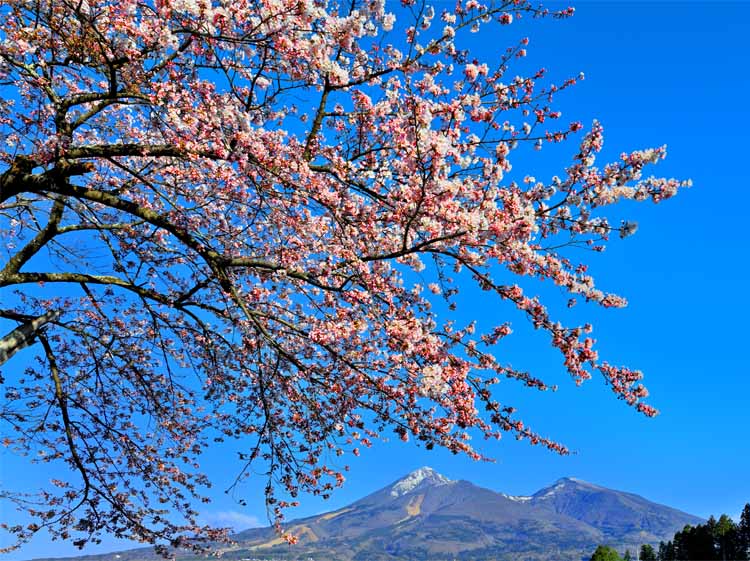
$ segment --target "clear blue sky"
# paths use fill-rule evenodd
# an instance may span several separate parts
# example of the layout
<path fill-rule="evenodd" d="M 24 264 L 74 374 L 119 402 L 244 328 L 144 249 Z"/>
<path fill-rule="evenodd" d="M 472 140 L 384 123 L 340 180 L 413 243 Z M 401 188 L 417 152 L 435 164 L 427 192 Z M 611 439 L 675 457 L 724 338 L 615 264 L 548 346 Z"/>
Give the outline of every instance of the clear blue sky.
<path fill-rule="evenodd" d="M 668 144 L 670 156 L 653 171 L 660 175 L 693 179 L 695 187 L 660 205 L 643 204 L 626 206 L 622 217 L 637 220 L 641 226 L 635 237 L 613 241 L 605 255 L 586 256 L 600 287 L 626 296 L 631 304 L 626 310 L 601 310 L 585 305 L 566 318 L 591 320 L 601 353 L 610 361 L 642 369 L 661 416 L 646 420 L 624 405 L 596 377 L 579 389 L 565 378 L 559 358 L 544 336 L 529 329 L 522 317 L 469 293 L 464 306 L 466 317 L 492 314 L 513 320 L 515 333 L 504 346 L 509 363 L 559 382 L 559 392 L 542 394 L 501 383 L 500 400 L 517 405 L 521 416 L 538 430 L 571 446 L 578 454 L 566 458 L 510 440 L 482 445 L 482 450 L 497 459 L 497 463 L 477 463 L 439 451 L 429 452 L 396 442 L 379 444 L 352 463 L 346 486 L 327 502 L 309 498 L 294 514 L 302 516 L 342 506 L 422 465 L 430 465 L 451 478 L 461 478 L 512 494 L 528 494 L 562 476 L 571 475 L 613 488 L 624 489 L 701 516 L 726 512 L 735 517 L 750 498 L 750 368 L 747 357 L 748 280 L 750 253 L 748 162 L 750 119 L 750 3 L 657 1 L 578 1 L 576 17 L 566 21 L 537 21 L 503 28 L 496 36 L 477 36 L 478 53 L 484 58 L 509 45 L 512 36 L 530 35 L 528 67 L 545 66 L 556 79 L 584 71 L 587 79 L 557 100 L 565 119 L 589 122 L 598 117 L 606 129 L 603 161 L 624 151 Z M 218 477 L 215 502 L 206 508 L 206 520 L 244 525 L 266 520 L 260 484 L 244 488 L 250 506 L 243 508 L 222 494 L 221 477 L 231 478 L 224 453 L 218 451 L 206 464 Z M 532 160 L 523 171 L 544 179 L 561 170 L 576 147 L 572 142 Z M 75 554 L 73 546 L 39 540 L 24 550 L 5 556 L 8 561 L 40 556 Z M 6 484 L 28 477 L 15 462 L 7 461 L 2 477 Z M 539 285 L 539 292 L 562 304 L 565 300 L 548 286 Z M 116 549 L 117 542 L 107 541 L 98 551 Z"/>

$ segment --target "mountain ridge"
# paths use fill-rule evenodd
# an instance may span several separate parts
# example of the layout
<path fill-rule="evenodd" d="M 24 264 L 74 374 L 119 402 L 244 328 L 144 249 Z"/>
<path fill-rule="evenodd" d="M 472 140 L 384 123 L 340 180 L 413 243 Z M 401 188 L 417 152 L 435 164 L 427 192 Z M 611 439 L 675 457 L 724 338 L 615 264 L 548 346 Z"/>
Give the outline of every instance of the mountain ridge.
<path fill-rule="evenodd" d="M 703 522 L 700 518 L 667 506 L 654 503 L 636 494 L 611 489 L 573 477 L 564 477 L 528 496 L 509 495 L 462 480 L 451 480 L 428 466 L 424 466 L 346 506 L 333 511 L 289 521 L 285 529 L 300 538 L 297 545 L 289 546 L 270 528 L 253 528 L 234 534 L 235 545 L 221 548 L 227 560 L 271 559 L 297 561 L 451 561 L 456 558 L 466 561 L 569 561 L 587 559 L 597 544 L 604 543 L 623 549 L 668 539 L 685 525 Z M 144 561 L 156 558 L 146 550 L 141 549 L 108 554 L 70 558 L 79 561 Z M 177 553 L 177 560 L 193 557 Z"/>

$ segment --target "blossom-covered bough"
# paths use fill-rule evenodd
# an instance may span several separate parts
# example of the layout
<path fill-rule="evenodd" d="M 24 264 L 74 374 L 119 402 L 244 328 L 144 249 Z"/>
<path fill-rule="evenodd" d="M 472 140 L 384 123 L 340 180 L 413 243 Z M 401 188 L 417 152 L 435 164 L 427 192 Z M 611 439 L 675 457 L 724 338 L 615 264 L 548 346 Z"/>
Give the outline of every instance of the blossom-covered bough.
<path fill-rule="evenodd" d="M 593 166 L 603 135 L 597 123 L 584 135 L 572 163 L 548 184 L 511 172 L 510 156 L 517 146 L 562 141 L 583 127 L 578 122 L 563 126 L 550 98 L 577 80 L 541 86 L 544 70 L 525 78 L 510 73 L 514 58 L 525 56 L 525 39 L 489 66 L 461 48 L 461 35 L 484 28 L 495 34 L 519 17 L 568 16 L 573 10 L 551 13 L 525 0 L 460 1 L 441 13 L 420 2 L 386 6 L 377 0 L 4 0 L 0 1 L 0 120 L 2 131 L 0 298 L 3 445 L 10 451 L 56 467 L 57 477 L 36 496 L 5 488 L 0 498 L 24 512 L 21 525 L 5 519 L 2 526 L 22 543 L 41 529 L 83 545 L 106 533 L 152 543 L 196 548 L 226 536 L 195 521 L 210 482 L 199 467 L 200 455 L 215 441 L 236 439 L 241 447 L 238 481 L 254 472 L 267 477 L 266 505 L 280 529 L 283 511 L 302 493 L 327 494 L 343 481 L 340 457 L 389 434 L 480 458 L 468 441 L 473 432 L 496 439 L 506 432 L 565 454 L 564 447 L 531 431 L 489 389 L 502 376 L 544 390 L 546 382 L 503 365 L 495 344 L 511 331 L 505 322 L 481 332 L 431 308 L 438 300 L 447 311 L 459 304 L 457 279 L 472 280 L 494 296 L 498 310 L 516 308 L 550 336 L 577 384 L 599 371 L 617 395 L 650 416 L 640 373 L 599 361 L 586 327 L 564 327 L 550 318 L 543 304 L 506 278 L 547 277 L 577 299 L 621 307 L 623 299 L 596 289 L 584 266 L 565 259 L 564 247 L 573 244 L 599 249 L 611 233 L 632 234 L 634 224 L 610 226 L 600 209 L 621 199 L 662 201 L 684 183 L 642 176 L 643 167 L 664 157 L 664 149 L 634 152 L 605 167 Z M 415 285 L 415 271 L 430 281 Z"/>

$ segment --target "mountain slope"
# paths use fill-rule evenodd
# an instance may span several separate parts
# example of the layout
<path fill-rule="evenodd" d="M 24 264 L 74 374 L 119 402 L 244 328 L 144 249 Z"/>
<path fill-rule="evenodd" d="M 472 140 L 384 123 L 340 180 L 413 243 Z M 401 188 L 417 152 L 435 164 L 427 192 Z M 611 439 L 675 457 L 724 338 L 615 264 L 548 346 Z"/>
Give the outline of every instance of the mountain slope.
<path fill-rule="evenodd" d="M 671 537 L 676 529 L 680 529 L 687 523 L 695 525 L 701 522 L 700 518 L 688 515 L 678 510 L 651 502 L 635 494 L 605 488 L 574 478 L 564 478 L 534 494 L 530 502 L 535 505 L 575 518 L 601 530 L 608 540 L 655 542 L 666 536 Z"/>

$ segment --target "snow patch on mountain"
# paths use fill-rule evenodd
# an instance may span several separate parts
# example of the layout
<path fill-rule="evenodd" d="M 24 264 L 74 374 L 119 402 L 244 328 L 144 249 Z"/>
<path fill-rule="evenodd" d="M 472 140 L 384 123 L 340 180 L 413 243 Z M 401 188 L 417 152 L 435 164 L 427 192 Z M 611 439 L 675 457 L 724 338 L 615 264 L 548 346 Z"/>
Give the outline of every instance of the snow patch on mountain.
<path fill-rule="evenodd" d="M 543 494 L 536 494 L 534 498 L 541 499 L 545 499 L 553 497 L 558 491 L 562 490 L 565 486 L 565 482 L 558 482 L 554 486 L 547 488 Z"/>
<path fill-rule="evenodd" d="M 534 497 L 528 496 L 518 496 L 510 495 L 503 493 L 501 493 L 504 497 L 515 502 L 519 502 L 524 503 L 530 501 Z"/>
<path fill-rule="evenodd" d="M 427 483 L 433 485 L 443 485 L 451 483 L 453 481 L 438 473 L 430 467 L 423 467 L 412 472 L 405 477 L 394 484 L 391 489 L 390 494 L 393 497 L 399 497 L 412 491 L 422 484 Z"/>

